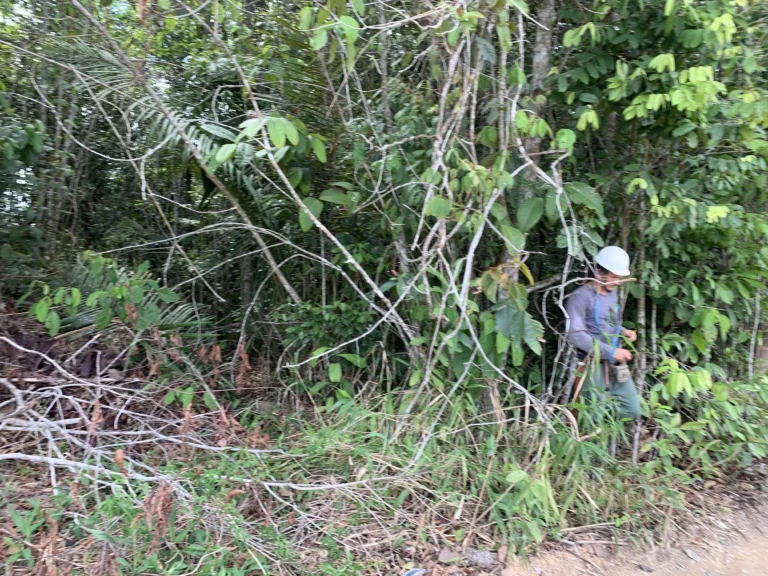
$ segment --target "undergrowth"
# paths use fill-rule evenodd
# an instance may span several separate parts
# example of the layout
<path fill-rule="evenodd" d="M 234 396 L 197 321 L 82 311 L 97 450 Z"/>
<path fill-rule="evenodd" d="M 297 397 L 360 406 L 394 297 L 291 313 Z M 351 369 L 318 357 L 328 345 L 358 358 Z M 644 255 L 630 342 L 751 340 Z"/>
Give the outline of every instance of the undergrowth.
<path fill-rule="evenodd" d="M 153 280 L 143 264 L 132 273 L 101 257 L 91 257 L 76 290 L 35 283 L 27 294 L 29 318 L 14 329 L 30 341 L 22 346 L 3 336 L 3 343 L 29 355 L 13 361 L 21 368 L 41 354 L 28 349 L 36 325 L 46 339 L 62 332 L 72 340 L 53 372 L 26 381 L 12 374 L 2 380 L 6 449 L 0 456 L 4 517 L 0 553 L 10 574 L 40 568 L 109 574 L 325 574 L 342 576 L 396 573 L 434 559 L 439 550 L 471 548 L 520 555 L 534 553 L 545 540 L 558 541 L 582 526 L 598 527 L 617 540 L 653 541 L 670 517 L 687 513 L 690 491 L 760 467 L 768 445 L 768 379 L 763 374 L 750 381 L 728 381 L 714 370 L 684 367 L 669 357 L 652 373 L 641 427 L 615 420 L 610 406 L 533 404 L 511 388 L 499 398 L 498 408 L 488 412 L 482 402 L 490 383 L 480 372 L 451 388 L 418 390 L 417 379 L 371 379 L 372 374 L 393 374 L 386 355 L 343 353 L 284 372 L 286 379 L 275 383 L 251 365 L 243 345 L 225 357 L 213 334 L 200 331 L 203 321 Z M 331 343 L 356 329 L 310 309 L 304 309 L 304 321 L 291 324 L 297 349 Z M 76 355 L 94 354 L 98 386 L 67 371 Z M 107 349 L 84 350 L 99 338 L 123 351 L 110 357 Z M 347 321 L 363 323 L 370 319 L 362 312 Z M 333 328 L 338 333 L 325 342 L 320 337 Z M 50 466 L 30 468 L 25 460 Z"/>
<path fill-rule="evenodd" d="M 117 463 L 110 463 L 111 479 L 104 481 L 72 476 L 48 498 L 21 499 L 5 484 L 11 528 L 4 530 L 5 555 L 9 565 L 33 567 L 42 560 L 53 530 L 66 536 L 69 552 L 57 550 L 77 567 L 99 563 L 119 574 L 279 574 L 276 562 L 291 574 L 336 574 L 389 573 L 417 563 L 435 550 L 470 545 L 493 551 L 505 546 L 511 554 L 530 554 L 544 539 L 561 540 L 568 528 L 603 524 L 617 539 L 653 540 L 655 529 L 672 510 L 685 511 L 687 486 L 723 474 L 733 465 L 748 466 L 765 446 L 765 436 L 750 436 L 750 427 L 760 426 L 767 400 L 760 388 L 744 384 L 733 388 L 728 399 L 699 398 L 699 410 L 710 419 L 705 425 L 686 426 L 659 405 L 645 428 L 657 427 L 653 435 L 643 432 L 642 458 L 631 464 L 631 435 L 625 425 L 606 418 L 579 434 L 569 419 L 555 417 L 547 424 L 533 418 L 522 405 L 504 411 L 508 420 L 500 425 L 476 410 L 470 396 L 456 398 L 428 440 L 421 431 L 429 429 L 438 408 L 426 410 L 397 432 L 400 417 L 391 407 L 403 404 L 392 393 L 378 398 L 354 399 L 343 396 L 312 414 L 260 415 L 241 407 L 234 433 L 244 440 L 255 437 L 278 452 L 258 454 L 242 450 L 217 455 L 188 448 L 155 447 L 143 455 L 144 461 L 157 467 L 161 482 L 138 482 L 124 478 Z M 745 420 L 738 435 L 729 436 L 719 427 L 737 405 Z M 4 476 L 24 474 L 4 462 Z M 591 416 L 589 407 L 582 407 L 581 425 Z"/>

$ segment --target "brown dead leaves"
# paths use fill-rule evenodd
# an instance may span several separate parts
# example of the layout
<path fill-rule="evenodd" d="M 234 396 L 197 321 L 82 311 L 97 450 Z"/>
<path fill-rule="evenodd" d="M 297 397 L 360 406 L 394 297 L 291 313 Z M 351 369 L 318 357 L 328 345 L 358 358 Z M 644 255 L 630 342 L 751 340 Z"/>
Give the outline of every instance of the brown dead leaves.
<path fill-rule="evenodd" d="M 104 419 L 103 415 L 100 401 L 97 399 L 94 404 L 91 420 L 88 433 L 91 438 L 95 437 Z"/>
<path fill-rule="evenodd" d="M 115 453 L 114 460 L 115 464 L 123 475 L 127 477 L 128 473 L 124 465 L 125 454 L 123 449 L 118 449 Z"/>
<path fill-rule="evenodd" d="M 171 514 L 173 510 L 174 502 L 171 486 L 166 482 L 161 482 L 158 487 L 151 491 L 145 500 L 142 506 L 142 511 L 134 519 L 131 525 L 133 527 L 143 518 L 149 531 L 153 534 L 153 539 L 148 550 L 147 554 L 151 554 L 156 550 L 161 538 L 167 533 L 169 527 Z"/>
<path fill-rule="evenodd" d="M 238 368 L 238 373 L 236 379 L 236 385 L 238 392 L 243 390 L 248 382 L 248 376 L 251 370 L 251 365 L 245 346 L 245 342 L 241 342 L 237 349 L 236 354 L 240 360 Z"/>

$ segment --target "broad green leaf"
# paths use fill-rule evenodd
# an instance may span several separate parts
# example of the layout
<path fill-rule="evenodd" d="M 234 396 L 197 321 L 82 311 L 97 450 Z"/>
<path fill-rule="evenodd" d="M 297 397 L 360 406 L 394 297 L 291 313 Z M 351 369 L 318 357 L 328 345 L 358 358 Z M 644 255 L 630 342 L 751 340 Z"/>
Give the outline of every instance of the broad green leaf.
<path fill-rule="evenodd" d="M 209 391 L 206 391 L 203 397 L 203 401 L 205 405 L 210 411 L 214 411 L 218 409 L 218 405 L 215 399 Z"/>
<path fill-rule="evenodd" d="M 36 318 L 39 322 L 45 322 L 46 318 L 48 314 L 50 305 L 48 299 L 44 298 L 37 303 L 34 310 Z"/>
<path fill-rule="evenodd" d="M 507 78 L 509 85 L 524 85 L 527 81 L 526 75 L 521 68 L 516 64 L 511 68 Z"/>
<path fill-rule="evenodd" d="M 169 303 L 176 302 L 180 300 L 180 296 L 174 292 L 169 289 L 165 288 L 160 288 L 157 292 L 159 299 L 164 302 Z"/>
<path fill-rule="evenodd" d="M 310 139 L 312 148 L 314 153 L 318 160 L 322 163 L 326 163 L 327 159 L 325 145 L 321 138 L 315 135 L 311 135 Z"/>
<path fill-rule="evenodd" d="M 262 116 L 261 118 L 255 118 L 249 119 L 240 124 L 241 132 L 243 134 L 248 138 L 252 138 L 261 131 L 261 129 L 268 120 L 269 119 Z"/>
<path fill-rule="evenodd" d="M 708 345 L 704 336 L 698 328 L 693 331 L 692 338 L 694 344 L 701 353 L 703 354 L 707 351 Z"/>
<path fill-rule="evenodd" d="M 440 219 L 445 218 L 451 213 L 451 203 L 446 199 L 440 196 L 435 196 L 427 203 L 426 214 Z"/>
<path fill-rule="evenodd" d="M 46 328 L 48 328 L 50 336 L 55 336 L 59 333 L 61 322 L 59 314 L 55 311 L 50 311 L 47 315 L 45 322 Z"/>
<path fill-rule="evenodd" d="M 140 286 L 136 285 L 132 285 L 129 290 L 127 300 L 135 304 L 142 302 L 144 295 L 144 291 Z"/>
<path fill-rule="evenodd" d="M 330 202 L 336 204 L 345 206 L 349 204 L 349 199 L 347 195 L 337 190 L 333 189 L 329 189 L 322 192 L 319 199 L 325 202 Z"/>
<path fill-rule="evenodd" d="M 525 0 L 509 0 L 510 4 L 512 5 L 521 12 L 526 15 L 528 15 L 530 11 L 529 6 Z"/>
<path fill-rule="evenodd" d="M 539 339 L 543 337 L 543 327 L 541 323 L 533 319 L 531 315 L 527 312 L 523 312 L 523 337 L 525 342 L 528 346 L 535 354 L 540 355 L 542 351 L 541 343 Z"/>
<path fill-rule="evenodd" d="M 316 366 L 318 360 L 321 356 L 323 354 L 330 348 L 327 347 L 321 347 L 316 349 L 312 352 L 310 356 L 311 360 L 310 364 L 312 367 Z"/>
<path fill-rule="evenodd" d="M 733 291 L 729 288 L 718 283 L 715 293 L 716 298 L 727 304 L 733 304 L 734 300 L 734 295 Z"/>
<path fill-rule="evenodd" d="M 338 363 L 330 363 L 328 369 L 328 377 L 331 382 L 337 383 L 341 381 L 342 375 L 341 365 Z"/>
<path fill-rule="evenodd" d="M 671 72 L 675 72 L 675 58 L 673 54 L 669 53 L 665 53 L 656 56 L 649 62 L 648 67 L 653 69 L 660 73 L 664 71 L 665 69 Z"/>
<path fill-rule="evenodd" d="M 503 354 L 508 348 L 511 342 L 504 335 L 500 333 L 496 333 L 496 352 L 499 354 Z"/>
<path fill-rule="evenodd" d="M 529 478 L 528 473 L 523 470 L 515 470 L 511 472 L 506 476 L 506 482 L 512 484 L 516 484 L 520 482 Z"/>
<path fill-rule="evenodd" d="M 688 133 L 697 128 L 697 126 L 693 123 L 688 120 L 686 120 L 672 132 L 673 137 L 679 137 L 684 135 Z"/>
<path fill-rule="evenodd" d="M 517 215 L 519 229 L 524 233 L 533 228 L 540 219 L 543 214 L 544 208 L 544 201 L 540 198 L 527 198 L 521 202 L 518 208 Z"/>
<path fill-rule="evenodd" d="M 337 355 L 347 360 L 359 368 L 364 368 L 368 365 L 365 359 L 356 354 L 339 354 Z"/>
<path fill-rule="evenodd" d="M 353 43 L 358 39 L 359 35 L 359 31 L 360 27 L 358 22 L 353 17 L 349 16 L 341 16 L 340 20 L 340 24 L 348 42 Z"/>
<path fill-rule="evenodd" d="M 304 206 L 317 218 L 319 217 L 323 209 L 323 204 L 319 199 L 308 197 L 303 200 Z M 299 220 L 300 226 L 303 232 L 309 231 L 313 227 L 313 222 L 309 215 L 300 206 L 299 211 Z"/>
<path fill-rule="evenodd" d="M 149 269 L 151 265 L 149 261 L 145 260 L 138 266 L 136 273 L 137 276 L 141 276 L 145 274 Z"/>
<path fill-rule="evenodd" d="M 184 408 L 188 407 L 193 402 L 194 398 L 194 386 L 190 386 L 180 391 L 177 391 L 177 394 L 181 403 Z"/>
<path fill-rule="evenodd" d="M 754 55 L 748 55 L 744 60 L 742 65 L 745 72 L 752 74 L 758 70 L 758 65 L 757 60 Z"/>
<path fill-rule="evenodd" d="M 721 382 L 715 382 L 712 387 L 712 393 L 716 400 L 722 402 L 727 400 L 729 392 L 728 386 Z"/>
<path fill-rule="evenodd" d="M 706 429 L 706 423 L 697 421 L 693 422 L 687 422 L 681 425 L 679 429 L 686 431 L 700 431 Z"/>
<path fill-rule="evenodd" d="M 352 0 L 351 2 L 353 7 L 355 11 L 361 15 L 365 15 L 366 9 L 365 0 Z"/>
<path fill-rule="evenodd" d="M 223 139 L 229 142 L 233 142 L 236 138 L 236 134 L 230 130 L 226 128 L 213 124 L 202 124 L 200 128 L 213 135 Z"/>
<path fill-rule="evenodd" d="M 102 330 L 109 326 L 111 322 L 113 317 L 113 313 L 111 308 L 107 307 L 100 311 L 97 315 L 95 319 L 95 325 L 98 330 Z"/>
<path fill-rule="evenodd" d="M 233 158 L 236 152 L 237 146 L 236 144 L 225 144 L 219 148 L 215 156 L 215 160 L 219 165 L 223 164 L 227 162 Z"/>
<path fill-rule="evenodd" d="M 317 29 L 310 40 L 310 45 L 312 49 L 317 51 L 325 47 L 328 41 L 328 31 L 325 29 Z"/>
<path fill-rule="evenodd" d="M 137 315 L 136 330 L 144 330 L 157 325 L 160 320 L 161 312 L 159 306 L 153 302 L 152 302 L 136 307 Z"/>
<path fill-rule="evenodd" d="M 527 132 L 529 125 L 529 119 L 527 114 L 524 110 L 520 110 L 516 113 L 514 121 L 516 126 L 520 132 L 525 133 Z"/>
<path fill-rule="evenodd" d="M 82 300 L 82 296 L 81 291 L 77 288 L 72 288 L 71 291 L 72 306 L 75 308 L 79 307 Z"/>
<path fill-rule="evenodd" d="M 89 295 L 86 301 L 86 306 L 89 308 L 93 308 L 96 304 L 102 294 L 102 292 L 94 292 Z"/>
<path fill-rule="evenodd" d="M 481 287 L 485 295 L 491 303 L 496 303 L 497 300 L 498 284 L 490 273 L 487 272 L 482 275 L 481 280 Z"/>
<path fill-rule="evenodd" d="M 480 50 L 480 54 L 483 59 L 491 65 L 495 65 L 497 61 L 496 51 L 492 43 L 484 38 L 478 36 L 476 39 L 476 43 Z"/>
<path fill-rule="evenodd" d="M 556 142 L 558 148 L 564 149 L 572 151 L 574 145 L 576 140 L 576 133 L 569 129 L 562 129 L 557 131 L 556 138 Z"/>
<path fill-rule="evenodd" d="M 285 118 L 282 118 L 283 127 L 284 129 L 285 135 L 288 141 L 295 146 L 299 143 L 299 134 L 297 129 L 295 125 L 289 120 Z"/>
<path fill-rule="evenodd" d="M 299 30 L 308 30 L 311 26 L 313 11 L 312 7 L 306 6 L 300 10 L 299 15 Z"/>
<path fill-rule="evenodd" d="M 731 326 L 731 322 L 727 315 L 719 314 L 720 335 L 722 340 L 725 341 L 727 334 Z"/>
<path fill-rule="evenodd" d="M 502 225 L 500 229 L 505 239 L 518 251 L 522 251 L 525 245 L 525 236 L 520 230 L 512 226 L 506 225 Z"/>
<path fill-rule="evenodd" d="M 285 124 L 282 118 L 278 117 L 270 117 L 267 122 L 267 129 L 270 140 L 275 147 L 279 149 L 285 146 L 286 140 Z"/>

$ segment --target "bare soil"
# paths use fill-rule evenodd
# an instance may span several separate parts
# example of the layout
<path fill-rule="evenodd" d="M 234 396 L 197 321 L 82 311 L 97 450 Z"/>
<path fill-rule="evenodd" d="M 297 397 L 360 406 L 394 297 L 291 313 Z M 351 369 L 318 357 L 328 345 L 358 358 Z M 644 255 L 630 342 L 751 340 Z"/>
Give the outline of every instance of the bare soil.
<path fill-rule="evenodd" d="M 530 560 L 525 566 L 521 563 L 507 567 L 504 576 L 589 576 L 597 575 L 624 576 L 640 576 L 644 574 L 652 574 L 656 576 L 768 576 L 768 506 L 764 505 L 756 508 L 742 510 L 719 517 L 702 518 L 700 523 L 693 527 L 683 527 L 687 534 L 677 543 L 643 549 L 639 547 L 622 547 L 618 555 L 613 552 L 613 545 L 580 543 L 563 550 L 550 552 Z"/>

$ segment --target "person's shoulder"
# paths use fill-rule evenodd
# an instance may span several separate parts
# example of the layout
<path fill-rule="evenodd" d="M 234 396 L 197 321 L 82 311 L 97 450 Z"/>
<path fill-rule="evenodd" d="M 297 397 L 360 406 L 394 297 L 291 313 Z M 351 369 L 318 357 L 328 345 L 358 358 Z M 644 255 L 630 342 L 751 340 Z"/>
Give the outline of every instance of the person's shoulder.
<path fill-rule="evenodd" d="M 592 299 L 592 290 L 586 283 L 573 291 L 568 297 L 568 301 L 572 303 L 581 302 L 586 302 Z"/>
<path fill-rule="evenodd" d="M 574 290 L 570 293 L 569 297 L 573 298 L 577 298 L 586 296 L 590 296 L 593 291 L 591 287 L 587 284 L 583 284 Z"/>

